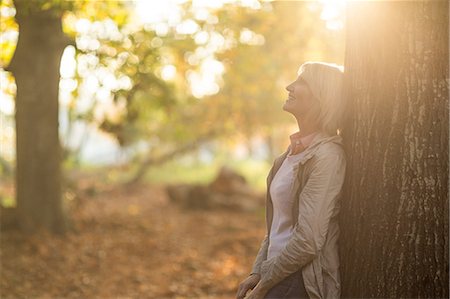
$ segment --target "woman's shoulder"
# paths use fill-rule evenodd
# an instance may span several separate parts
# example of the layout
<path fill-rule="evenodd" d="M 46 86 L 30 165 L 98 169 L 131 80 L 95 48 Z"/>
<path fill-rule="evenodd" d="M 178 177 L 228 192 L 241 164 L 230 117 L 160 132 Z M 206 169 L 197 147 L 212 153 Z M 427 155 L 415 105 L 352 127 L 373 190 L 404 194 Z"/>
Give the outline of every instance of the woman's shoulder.
<path fill-rule="evenodd" d="M 337 142 L 329 141 L 331 142 L 327 142 L 320 144 L 320 145 L 317 149 L 313 158 L 315 160 L 323 160 L 336 159 L 336 157 L 340 159 L 346 159 L 346 154 L 344 150 L 344 148 L 341 142 Z"/>

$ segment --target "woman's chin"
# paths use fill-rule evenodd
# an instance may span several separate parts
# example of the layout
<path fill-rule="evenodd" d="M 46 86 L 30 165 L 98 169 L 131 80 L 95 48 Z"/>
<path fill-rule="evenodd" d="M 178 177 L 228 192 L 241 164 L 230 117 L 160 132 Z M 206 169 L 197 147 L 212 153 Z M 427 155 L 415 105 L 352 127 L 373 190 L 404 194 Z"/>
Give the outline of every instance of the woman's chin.
<path fill-rule="evenodd" d="M 290 106 L 289 108 L 289 105 L 285 103 L 282 108 L 285 111 L 289 113 L 295 117 L 296 115 L 296 114 L 291 108 Z"/>

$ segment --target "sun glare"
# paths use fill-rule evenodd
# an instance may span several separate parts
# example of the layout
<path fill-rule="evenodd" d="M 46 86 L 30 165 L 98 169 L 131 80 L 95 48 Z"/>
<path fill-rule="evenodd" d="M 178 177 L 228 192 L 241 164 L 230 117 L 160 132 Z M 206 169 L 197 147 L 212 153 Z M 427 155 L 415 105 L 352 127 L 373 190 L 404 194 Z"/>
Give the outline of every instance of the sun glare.
<path fill-rule="evenodd" d="M 345 15 L 346 0 L 319 0 L 322 6 L 321 19 L 326 21 L 326 25 L 328 29 L 333 30 L 339 30 L 343 29 L 344 25 Z"/>
<path fill-rule="evenodd" d="M 216 67 L 212 67 L 211 61 L 214 61 L 214 66 L 221 64 L 213 58 L 216 50 L 224 46 L 225 42 L 223 36 L 218 37 L 201 30 L 198 21 L 205 21 L 208 23 L 213 24 L 218 22 L 217 18 L 210 11 L 221 7 L 227 3 L 231 3 L 256 9 L 261 7 L 260 2 L 256 0 L 192 0 L 193 19 L 183 19 L 183 13 L 181 5 L 188 0 L 168 0 L 164 1 L 150 0 L 135 0 L 135 11 L 138 21 L 145 26 L 154 29 L 158 35 L 163 36 L 167 34 L 171 27 L 179 34 L 184 35 L 193 35 L 197 44 L 202 46 L 199 51 L 187 54 L 187 59 L 190 64 L 194 64 L 203 63 L 200 72 L 191 72 L 187 74 L 188 79 L 194 96 L 200 97 L 213 94 L 218 92 L 218 85 L 211 73 L 215 73 L 216 77 L 222 73 Z M 325 21 L 326 25 L 329 30 L 341 30 L 344 26 L 344 19 L 346 0 L 317 0 L 313 5 L 321 10 L 321 19 Z M 264 37 L 253 32 L 247 28 L 243 28 L 239 38 L 240 42 L 253 45 L 260 45 L 264 44 Z M 170 81 L 174 75 L 173 66 L 163 67 L 163 78 Z M 200 62 L 205 59 L 204 63 Z M 200 53 L 202 49 L 204 53 Z"/>

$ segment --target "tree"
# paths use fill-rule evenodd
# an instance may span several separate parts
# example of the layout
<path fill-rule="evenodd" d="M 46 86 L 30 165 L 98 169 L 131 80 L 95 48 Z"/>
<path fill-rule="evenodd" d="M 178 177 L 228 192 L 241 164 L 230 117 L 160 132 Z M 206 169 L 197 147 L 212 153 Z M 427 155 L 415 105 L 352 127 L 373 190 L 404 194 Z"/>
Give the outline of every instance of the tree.
<path fill-rule="evenodd" d="M 61 58 L 64 48 L 69 44 L 69 40 L 63 33 L 61 21 L 61 13 L 53 9 L 43 10 L 25 1 L 15 0 L 16 11 L 16 18 L 20 32 L 17 47 L 8 69 L 14 74 L 17 87 L 15 120 L 16 124 L 16 179 L 17 205 L 20 227 L 27 231 L 32 231 L 40 225 L 56 232 L 62 232 L 68 227 L 63 211 L 61 196 L 61 171 L 60 167 L 61 153 L 58 131 L 58 109 L 59 71 Z"/>
<path fill-rule="evenodd" d="M 382 1 L 378 2 L 353 2 L 348 5 L 345 69 L 345 94 L 349 100 L 348 119 L 343 131 L 348 157 L 347 176 L 341 210 L 341 251 L 342 297 L 413 298 L 448 298 L 449 293 L 448 254 L 448 132 L 449 128 L 448 117 L 448 57 L 448 1 L 414 1 L 400 2 Z"/>
<path fill-rule="evenodd" d="M 14 74 L 17 87 L 15 119 L 16 127 L 16 182 L 17 224 L 25 231 L 32 232 L 41 227 L 57 233 L 64 233 L 69 227 L 69 221 L 64 211 L 62 196 L 62 181 L 61 170 L 62 150 L 59 138 L 58 124 L 60 68 L 61 57 L 66 46 L 75 42 L 63 32 L 62 19 L 64 12 L 69 10 L 80 11 L 93 11 L 86 8 L 92 5 L 103 6 L 92 1 L 75 2 L 60 0 L 38 0 L 34 1 L 20 0 L 15 0 L 14 4 L 16 11 L 15 19 L 19 27 L 19 37 L 15 51 L 7 70 Z M 103 13 L 108 10 L 103 9 L 95 16 L 104 17 Z M 118 7 L 122 4 L 105 4 L 109 7 Z M 124 15 L 119 13 L 119 17 Z"/>

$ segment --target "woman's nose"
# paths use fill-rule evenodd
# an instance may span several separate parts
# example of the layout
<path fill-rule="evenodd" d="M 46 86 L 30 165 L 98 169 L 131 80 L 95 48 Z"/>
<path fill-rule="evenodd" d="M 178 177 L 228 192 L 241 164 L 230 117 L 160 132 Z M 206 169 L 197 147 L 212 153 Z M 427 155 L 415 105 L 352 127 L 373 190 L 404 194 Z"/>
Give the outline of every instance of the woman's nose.
<path fill-rule="evenodd" d="M 286 86 L 286 90 L 288 91 L 292 91 L 292 84 L 288 84 L 290 85 Z"/>

